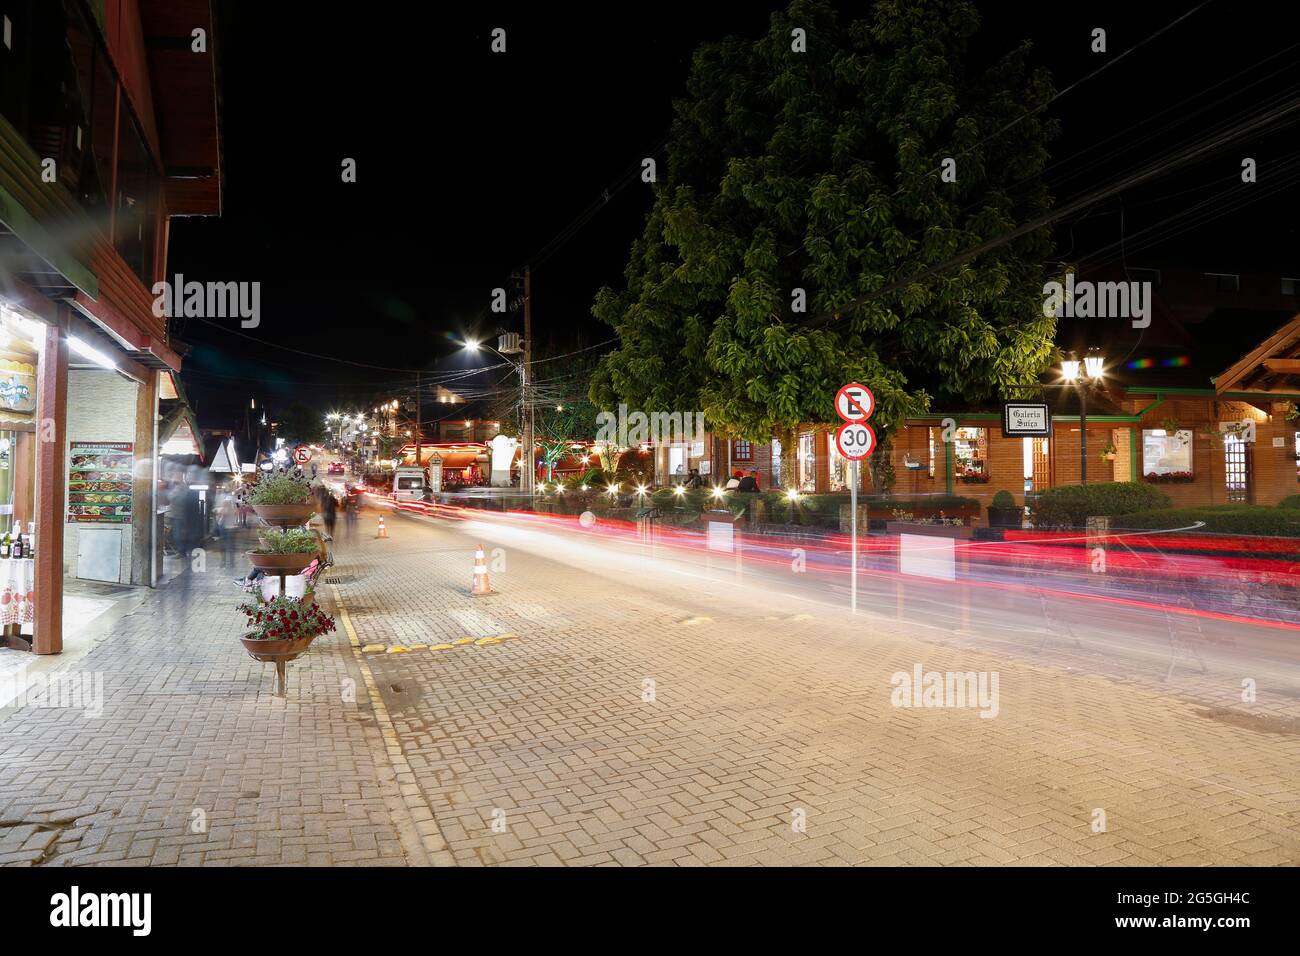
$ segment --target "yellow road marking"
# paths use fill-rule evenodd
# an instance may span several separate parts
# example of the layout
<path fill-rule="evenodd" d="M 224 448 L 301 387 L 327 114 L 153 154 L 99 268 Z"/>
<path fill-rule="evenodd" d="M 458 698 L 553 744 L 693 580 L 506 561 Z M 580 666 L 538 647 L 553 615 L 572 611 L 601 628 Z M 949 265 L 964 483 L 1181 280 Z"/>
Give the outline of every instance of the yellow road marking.
<path fill-rule="evenodd" d="M 384 798 L 394 812 L 406 811 L 409 825 L 399 827 L 399 835 L 404 834 L 402 841 L 415 865 L 443 864 L 455 865 L 432 810 L 416 783 L 416 777 L 403 751 L 393 723 L 381 696 L 337 585 L 331 585 L 335 604 L 361 674 L 384 744 L 386 753 L 399 787 L 399 795 Z M 431 832 L 421 833 L 414 821 L 418 818 L 427 821 Z"/>

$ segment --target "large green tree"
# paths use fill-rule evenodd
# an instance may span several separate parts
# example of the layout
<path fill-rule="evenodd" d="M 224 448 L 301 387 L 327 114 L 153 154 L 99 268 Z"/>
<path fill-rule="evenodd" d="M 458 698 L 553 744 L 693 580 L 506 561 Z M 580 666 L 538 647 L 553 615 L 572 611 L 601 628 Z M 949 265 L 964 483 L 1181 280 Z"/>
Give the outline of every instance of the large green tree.
<path fill-rule="evenodd" d="M 835 420 L 833 392 L 850 379 L 870 384 L 879 402 L 874 424 L 883 437 L 905 417 L 936 405 L 991 400 L 1032 384 L 1051 357 L 1054 320 L 1042 315 L 1042 287 L 1052 246 L 1045 230 L 1023 236 L 956 267 L 917 277 L 924 270 L 1044 212 L 1051 202 L 1041 177 L 1056 124 L 1040 115 L 1053 93 L 1046 74 L 1028 71 L 1024 44 L 978 72 L 967 65 L 966 45 L 979 26 L 977 11 L 967 0 L 880 0 L 866 19 L 843 24 L 825 0 L 795 0 L 759 39 L 729 38 L 697 50 L 684 97 L 677 101 L 667 152 L 642 237 L 633 245 L 623 290 L 601 289 L 593 313 L 618 331 L 621 346 L 604 358 L 592 382 L 591 397 L 602 408 L 623 401 L 643 410 L 702 410 L 711 429 L 759 441 L 775 434 L 789 444 L 796 424 Z M 955 181 L 945 181 L 944 158 L 955 159 Z"/>

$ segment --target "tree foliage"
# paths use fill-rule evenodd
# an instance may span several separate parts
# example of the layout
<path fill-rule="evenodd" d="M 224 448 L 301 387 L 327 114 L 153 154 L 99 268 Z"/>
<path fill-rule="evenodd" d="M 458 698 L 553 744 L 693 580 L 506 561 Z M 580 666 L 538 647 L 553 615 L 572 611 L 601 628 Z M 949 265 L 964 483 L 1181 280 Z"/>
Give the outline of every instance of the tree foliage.
<path fill-rule="evenodd" d="M 961 266 L 908 282 L 921 271 L 1044 212 L 1051 204 L 1041 176 L 1056 125 L 1037 113 L 1053 95 L 1049 78 L 1026 67 L 1027 44 L 1013 50 L 982 72 L 967 68 L 966 46 L 978 25 L 978 13 L 968 0 L 880 0 L 868 18 L 843 25 L 825 0 L 794 0 L 759 39 L 730 38 L 703 46 L 695 53 L 685 96 L 676 102 L 666 169 L 654 187 L 654 203 L 625 270 L 626 289 L 601 289 L 592 312 L 617 330 L 621 346 L 602 360 L 590 396 L 602 408 L 620 401 L 644 410 L 702 410 L 711 429 L 760 441 L 807 421 L 836 421 L 832 395 L 850 379 L 871 385 L 878 401 L 878 431 L 939 402 L 976 402 L 1008 395 L 1033 382 L 1051 358 L 1054 319 L 1042 315 L 1042 286 L 1052 245 L 1046 230 L 1020 237 Z M 956 182 L 941 179 L 943 158 L 956 158 Z M 793 29 L 806 30 L 807 53 L 792 51 Z M 793 311 L 795 289 L 806 290 L 806 312 Z"/>

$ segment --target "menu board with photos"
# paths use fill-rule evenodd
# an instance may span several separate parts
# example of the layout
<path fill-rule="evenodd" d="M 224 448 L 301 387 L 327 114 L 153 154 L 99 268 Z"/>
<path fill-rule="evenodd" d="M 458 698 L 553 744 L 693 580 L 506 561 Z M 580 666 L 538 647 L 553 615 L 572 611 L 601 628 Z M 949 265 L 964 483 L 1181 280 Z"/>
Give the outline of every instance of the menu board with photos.
<path fill-rule="evenodd" d="M 133 443 L 113 442 L 71 442 L 68 480 L 68 522 L 129 523 L 132 515 L 133 481 Z"/>

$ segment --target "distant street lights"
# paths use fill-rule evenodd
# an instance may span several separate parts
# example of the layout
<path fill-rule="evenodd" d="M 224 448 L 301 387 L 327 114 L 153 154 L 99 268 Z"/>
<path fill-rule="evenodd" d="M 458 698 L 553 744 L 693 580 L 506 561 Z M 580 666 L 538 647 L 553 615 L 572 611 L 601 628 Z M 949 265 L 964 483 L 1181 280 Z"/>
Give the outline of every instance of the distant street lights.
<path fill-rule="evenodd" d="M 1072 352 L 1062 362 L 1062 379 L 1065 384 L 1077 388 L 1080 400 L 1080 416 L 1081 454 L 1080 471 L 1081 485 L 1087 485 L 1087 394 L 1090 388 L 1100 383 L 1104 376 L 1105 358 L 1098 349 L 1092 348 L 1087 352 L 1081 363 L 1076 353 Z"/>

